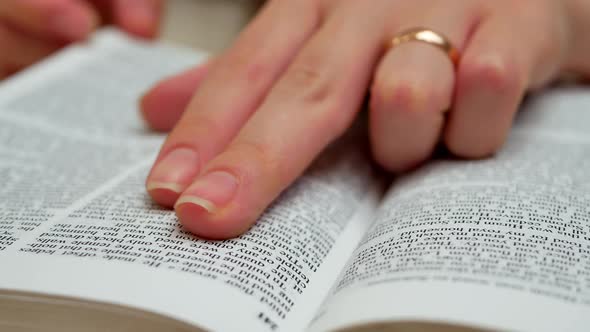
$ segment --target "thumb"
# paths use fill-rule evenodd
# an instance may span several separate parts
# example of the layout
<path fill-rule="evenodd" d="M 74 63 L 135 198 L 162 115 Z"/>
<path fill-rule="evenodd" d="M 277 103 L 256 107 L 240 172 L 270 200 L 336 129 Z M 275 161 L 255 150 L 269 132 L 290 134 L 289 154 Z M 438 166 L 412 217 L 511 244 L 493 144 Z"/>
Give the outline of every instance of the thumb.
<path fill-rule="evenodd" d="M 98 17 L 92 8 L 83 1 L 75 0 L 0 0 L 0 20 L 3 20 L 16 27 L 34 35 L 70 42 L 80 40 L 86 38 L 98 24 Z"/>

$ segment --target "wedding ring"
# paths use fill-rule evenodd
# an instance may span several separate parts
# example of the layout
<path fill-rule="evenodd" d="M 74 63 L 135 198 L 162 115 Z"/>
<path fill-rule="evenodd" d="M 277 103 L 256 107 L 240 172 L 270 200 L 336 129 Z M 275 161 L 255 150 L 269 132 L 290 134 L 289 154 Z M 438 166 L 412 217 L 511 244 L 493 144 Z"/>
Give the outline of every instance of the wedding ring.
<path fill-rule="evenodd" d="M 453 45 L 448 38 L 441 34 L 429 29 L 421 27 L 416 27 L 401 32 L 396 35 L 391 42 L 390 48 L 394 48 L 406 42 L 415 41 L 422 42 L 436 47 L 445 52 L 455 67 L 457 66 L 459 59 L 459 52 Z"/>

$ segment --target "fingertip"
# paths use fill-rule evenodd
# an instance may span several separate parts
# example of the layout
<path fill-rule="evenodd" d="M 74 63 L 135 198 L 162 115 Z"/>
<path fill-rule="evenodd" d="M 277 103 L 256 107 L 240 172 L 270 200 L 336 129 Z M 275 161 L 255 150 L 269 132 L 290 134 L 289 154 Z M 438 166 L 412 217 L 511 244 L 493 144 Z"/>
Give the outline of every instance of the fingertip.
<path fill-rule="evenodd" d="M 483 88 L 498 94 L 522 90 L 527 84 L 526 80 L 527 76 L 520 68 L 515 60 L 499 54 L 485 54 L 483 55 L 466 57 L 459 67 L 459 78 L 458 83 L 460 89 L 474 89 Z"/>
<path fill-rule="evenodd" d="M 386 170 L 393 173 L 402 173 L 420 166 L 430 157 L 436 145 L 443 123 L 443 117 L 442 112 L 437 113 L 431 112 L 415 112 L 404 110 L 394 110 L 390 109 L 370 113 L 369 130 L 372 156 L 377 163 Z"/>
<path fill-rule="evenodd" d="M 166 132 L 171 130 L 179 119 L 183 111 L 174 112 L 170 112 L 169 109 L 175 109 L 166 101 L 174 102 L 174 98 L 167 98 L 166 88 L 161 88 L 161 83 L 152 88 L 141 97 L 139 102 L 140 106 L 140 112 L 143 119 L 150 128 L 157 131 Z"/>
<path fill-rule="evenodd" d="M 179 197 L 199 171 L 199 156 L 197 152 L 190 148 L 184 147 L 179 147 L 164 154 L 155 162 L 146 181 L 146 190 L 155 202 L 164 207 L 173 207 Z"/>
<path fill-rule="evenodd" d="M 419 167 L 432 155 L 433 148 L 425 144 L 418 145 L 418 148 L 408 149 L 390 149 L 382 146 L 378 143 L 372 142 L 372 154 L 375 161 L 380 166 L 387 171 L 396 174 L 404 173 Z"/>
<path fill-rule="evenodd" d="M 128 33 L 136 37 L 147 39 L 153 39 L 157 37 L 158 28 L 154 24 L 151 20 L 137 14 L 130 14 L 127 18 L 119 23 L 120 28 L 121 28 Z"/>
<path fill-rule="evenodd" d="M 158 131 L 168 131 L 172 129 L 180 119 L 196 90 L 205 77 L 210 63 L 208 62 L 189 70 L 161 81 L 148 90 L 140 99 L 140 110 L 142 117 L 151 128 Z"/>
<path fill-rule="evenodd" d="M 444 136 L 444 140 L 448 150 L 455 156 L 465 159 L 484 159 L 493 156 L 504 144 L 506 137 L 502 135 L 490 135 L 485 133 L 480 135 L 474 133 L 470 139 L 466 139 L 466 133 L 461 133 L 457 134 L 451 131 L 447 131 Z"/>
<path fill-rule="evenodd" d="M 492 156 L 503 146 L 511 126 L 513 117 L 516 112 L 526 86 L 526 76 L 513 59 L 507 56 L 485 52 L 476 55 L 472 52 L 466 55 L 460 66 L 455 108 L 449 117 L 443 138 L 448 150 L 457 157 L 468 159 L 480 159 Z"/>
<path fill-rule="evenodd" d="M 183 188 L 176 184 L 165 183 L 157 182 L 149 182 L 146 186 L 147 191 L 152 199 L 158 204 L 163 207 L 168 208 L 172 208 L 178 199 L 181 193 Z"/>
<path fill-rule="evenodd" d="M 244 224 L 236 223 L 236 219 L 231 219 L 220 211 L 213 211 L 203 202 L 198 203 L 192 200 L 188 201 L 180 201 L 176 204 L 175 209 L 178 218 L 183 227 L 196 236 L 208 239 L 217 240 L 223 240 L 237 237 L 244 233 L 250 228 L 251 224 L 248 223 Z"/>
<path fill-rule="evenodd" d="M 234 175 L 226 171 L 214 171 L 198 177 L 195 182 L 185 190 L 175 205 L 175 209 L 182 224 L 189 230 L 196 235 L 203 237 L 217 239 L 225 239 L 235 237 L 245 232 L 257 218 L 252 213 L 252 204 L 245 204 L 243 194 L 239 195 L 240 183 Z"/>
<path fill-rule="evenodd" d="M 175 207 L 176 214 L 183 227 L 193 234 L 200 237 L 210 239 L 224 239 L 228 237 L 224 236 L 220 232 L 216 231 L 216 227 L 211 227 L 211 218 L 210 213 L 204 206 L 188 202 L 180 203 L 181 204 L 176 204 Z"/>
<path fill-rule="evenodd" d="M 162 81 L 152 88 L 141 97 L 140 102 L 140 111 L 143 118 L 149 127 L 157 131 L 167 132 L 173 128 L 180 119 L 193 94 L 188 93 L 184 94 L 180 93 L 176 86 L 175 82 L 171 81 Z"/>
<path fill-rule="evenodd" d="M 125 31 L 132 35 L 142 38 L 151 39 L 156 37 L 159 29 L 161 12 L 161 5 L 158 1 L 138 0 L 122 0 L 116 2 L 116 6 L 114 12 L 116 24 L 120 26 Z"/>

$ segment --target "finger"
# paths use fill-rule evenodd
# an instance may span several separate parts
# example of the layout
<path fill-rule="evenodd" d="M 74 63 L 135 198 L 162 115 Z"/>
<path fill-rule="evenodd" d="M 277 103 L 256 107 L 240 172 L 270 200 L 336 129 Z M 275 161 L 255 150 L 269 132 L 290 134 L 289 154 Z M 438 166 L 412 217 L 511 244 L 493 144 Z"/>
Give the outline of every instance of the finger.
<path fill-rule="evenodd" d="M 243 33 L 232 48 L 222 56 L 218 58 L 178 123 L 167 139 L 147 180 L 147 188 L 153 198 L 159 203 L 165 206 L 172 206 L 180 194 L 198 173 L 201 165 L 209 160 L 223 149 L 235 135 L 252 113 L 259 105 L 271 86 L 283 71 L 297 51 L 315 28 L 319 18 L 314 1 L 270 1 L 258 17 Z"/>
<path fill-rule="evenodd" d="M 554 12 L 543 13 L 542 6 L 535 6 L 535 8 L 513 9 L 490 15 L 478 28 L 464 54 L 459 67 L 455 108 L 450 114 L 445 131 L 444 140 L 449 150 L 459 156 L 471 158 L 485 157 L 495 152 L 504 142 L 519 104 L 528 85 L 541 83 L 553 75 L 558 69 L 560 56 L 563 52 L 564 38 L 558 33 L 560 29 L 552 25 Z M 512 13 L 528 12 L 534 18 L 524 20 L 522 15 L 516 16 Z M 540 24 L 544 27 L 544 33 L 540 35 L 536 27 Z M 539 18 L 545 14 L 546 19 Z"/>
<path fill-rule="evenodd" d="M 163 8 L 163 4 L 162 0 L 113 0 L 113 10 L 112 15 L 115 24 L 127 32 L 139 37 L 150 38 L 154 38 L 158 32 L 162 16 Z"/>
<path fill-rule="evenodd" d="M 160 131 L 170 131 L 176 124 L 185 110 L 191 98 L 205 77 L 211 65 L 209 61 L 194 68 L 164 80 L 158 83 L 145 94 L 141 100 L 141 113 L 147 124 L 153 129 Z"/>
<path fill-rule="evenodd" d="M 49 42 L 30 36 L 20 31 L 15 30 L 0 22 L 0 45 L 2 45 L 2 52 L 0 52 L 0 71 L 4 77 L 32 64 L 49 55 L 56 50 L 58 46 Z"/>
<path fill-rule="evenodd" d="M 435 46 L 419 42 L 406 42 L 388 51 L 379 65 L 372 88 L 370 119 L 370 136 L 373 155 L 380 165 L 390 171 L 399 172 L 414 167 L 430 156 L 439 139 L 444 120 L 444 111 L 451 107 L 455 81 L 453 64 L 445 53 Z M 424 3 L 420 3 L 402 15 L 407 23 L 402 25 L 400 32 L 410 27 L 423 26 L 445 35 L 460 50 L 473 26 L 477 24 L 479 16 L 475 3 L 462 1 L 435 5 L 430 4 L 425 14 Z"/>
<path fill-rule="evenodd" d="M 351 7 L 344 7 L 325 24 L 306 46 L 271 92 L 261 107 L 252 117 L 227 149 L 208 164 L 202 175 L 182 194 L 176 205 L 177 214 L 185 227 L 197 235 L 209 238 L 226 238 L 235 236 L 247 230 L 269 204 L 302 172 L 327 144 L 340 135 L 349 125 L 362 102 L 375 63 L 380 52 L 383 28 L 379 22 L 387 22 L 375 15 L 365 20 L 351 20 L 364 4 L 360 2 L 346 2 Z"/>
<path fill-rule="evenodd" d="M 73 0 L 2 0 L 0 3 L 0 18 L 6 21 L 12 25 L 29 33 L 39 36 L 61 40 L 69 42 L 84 39 L 91 33 L 98 23 L 98 18 L 92 8 L 83 1 Z"/>

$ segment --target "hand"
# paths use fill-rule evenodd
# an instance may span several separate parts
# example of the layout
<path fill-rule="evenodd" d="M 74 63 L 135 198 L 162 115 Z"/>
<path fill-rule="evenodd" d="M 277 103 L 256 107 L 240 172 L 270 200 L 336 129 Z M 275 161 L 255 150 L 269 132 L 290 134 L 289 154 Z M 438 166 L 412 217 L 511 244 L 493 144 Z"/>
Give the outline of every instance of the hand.
<path fill-rule="evenodd" d="M 99 24 L 111 19 L 117 25 L 126 31 L 134 35 L 149 38 L 153 37 L 157 32 L 161 9 L 162 0 L 27 0 L 0 0 L 0 79 L 38 61 L 66 44 L 85 39 Z"/>
<path fill-rule="evenodd" d="M 397 0 L 356 1 L 352 0 L 275 0 L 268 2 L 256 19 L 247 27 L 231 48 L 210 63 L 160 83 L 145 96 L 142 102 L 144 116 L 155 129 L 166 130 L 174 127 L 165 143 L 147 180 L 147 189 L 155 201 L 168 207 L 175 204 L 177 215 L 186 228 L 200 236 L 212 238 L 234 237 L 246 231 L 277 195 L 296 179 L 325 146 L 343 133 L 351 123 L 370 88 L 370 136 L 374 158 L 385 168 L 394 172 L 407 170 L 427 160 L 440 139 L 455 156 L 477 158 L 491 155 L 503 144 L 518 106 L 526 90 L 543 85 L 564 69 L 590 72 L 590 44 L 585 33 L 590 27 L 590 4 L 585 0 L 495 0 Z M 412 41 L 389 49 L 384 47 L 398 31 L 417 26 L 426 27 L 446 35 L 460 52 L 460 63 L 455 69 L 446 54 L 432 45 Z"/>

